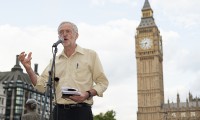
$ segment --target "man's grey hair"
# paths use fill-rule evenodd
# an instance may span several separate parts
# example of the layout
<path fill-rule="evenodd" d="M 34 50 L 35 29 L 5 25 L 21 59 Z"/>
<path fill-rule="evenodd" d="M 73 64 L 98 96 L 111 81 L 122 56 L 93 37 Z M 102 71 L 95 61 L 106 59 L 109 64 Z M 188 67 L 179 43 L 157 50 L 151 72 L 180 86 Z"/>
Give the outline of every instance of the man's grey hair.
<path fill-rule="evenodd" d="M 63 21 L 63 23 L 62 21 L 58 27 L 58 32 L 59 34 L 60 27 L 64 24 L 68 24 L 72 25 L 74 32 L 78 33 L 78 28 L 74 23 L 66 21 Z"/>

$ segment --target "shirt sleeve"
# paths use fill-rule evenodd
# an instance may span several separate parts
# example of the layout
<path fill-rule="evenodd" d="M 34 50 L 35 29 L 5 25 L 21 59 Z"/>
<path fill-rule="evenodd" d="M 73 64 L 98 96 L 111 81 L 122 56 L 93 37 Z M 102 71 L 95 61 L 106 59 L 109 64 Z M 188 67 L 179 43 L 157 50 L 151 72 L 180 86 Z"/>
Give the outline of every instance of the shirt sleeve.
<path fill-rule="evenodd" d="M 103 69 L 102 65 L 99 58 L 97 54 L 95 54 L 94 59 L 93 75 L 93 79 L 95 83 L 94 87 L 93 85 L 93 90 L 94 88 L 97 92 L 97 95 L 101 97 L 103 96 L 103 92 L 107 89 L 109 83 L 107 77 L 106 77 L 104 72 Z"/>
<path fill-rule="evenodd" d="M 50 63 L 45 69 L 41 75 L 39 76 L 37 76 L 37 82 L 35 86 L 34 86 L 38 91 L 43 93 L 43 91 L 44 93 L 46 89 L 46 85 L 48 81 L 49 76 L 48 78 L 49 74 L 50 73 L 48 73 L 50 69 Z"/>

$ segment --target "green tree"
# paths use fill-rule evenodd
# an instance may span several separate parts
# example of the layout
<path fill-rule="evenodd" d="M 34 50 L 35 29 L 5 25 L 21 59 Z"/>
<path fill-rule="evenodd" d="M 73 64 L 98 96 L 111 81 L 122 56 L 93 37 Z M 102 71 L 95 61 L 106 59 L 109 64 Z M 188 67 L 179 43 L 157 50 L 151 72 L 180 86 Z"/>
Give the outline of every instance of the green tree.
<path fill-rule="evenodd" d="M 111 111 L 107 111 L 104 115 L 104 113 L 100 113 L 100 114 L 94 116 L 94 120 L 117 120 L 115 119 L 116 113 L 116 112 L 112 110 L 109 110 Z"/>

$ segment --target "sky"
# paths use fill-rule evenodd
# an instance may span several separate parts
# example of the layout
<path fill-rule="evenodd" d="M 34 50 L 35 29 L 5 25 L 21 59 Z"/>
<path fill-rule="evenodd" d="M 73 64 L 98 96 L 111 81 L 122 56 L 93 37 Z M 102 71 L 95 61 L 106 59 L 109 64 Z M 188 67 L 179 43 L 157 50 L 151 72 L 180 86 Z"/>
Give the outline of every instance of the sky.
<path fill-rule="evenodd" d="M 19 54 L 23 51 L 27 52 L 32 52 L 32 67 L 35 63 L 39 64 L 38 69 L 40 74 L 53 56 L 51 46 L 58 40 L 57 27 L 62 21 L 70 21 L 76 24 L 79 29 L 79 37 L 76 42 L 82 47 L 92 49 L 97 52 L 101 61 L 106 75 L 110 83 L 108 88 L 103 97 L 94 97 L 93 114 L 95 115 L 101 112 L 104 113 L 109 110 L 115 110 L 117 120 L 137 120 L 137 80 L 135 50 L 135 39 L 136 31 L 141 19 L 141 11 L 145 0 L 33 0 L 5 0 L 7 1 L 0 0 L 0 44 L 1 42 L 0 53 L 1 57 L 0 62 L 0 72 L 10 71 L 15 64 L 17 54 Z M 185 102 L 190 91 L 194 97 L 200 97 L 200 55 L 199 51 L 200 43 L 199 37 L 200 29 L 200 0 L 149 0 L 153 13 L 155 22 L 159 29 L 163 42 L 163 64 L 164 84 L 165 104 L 168 100 L 175 102 L 177 93 L 181 94 L 180 95 L 181 102 Z M 58 45 L 58 54 L 63 50 L 62 45 Z"/>

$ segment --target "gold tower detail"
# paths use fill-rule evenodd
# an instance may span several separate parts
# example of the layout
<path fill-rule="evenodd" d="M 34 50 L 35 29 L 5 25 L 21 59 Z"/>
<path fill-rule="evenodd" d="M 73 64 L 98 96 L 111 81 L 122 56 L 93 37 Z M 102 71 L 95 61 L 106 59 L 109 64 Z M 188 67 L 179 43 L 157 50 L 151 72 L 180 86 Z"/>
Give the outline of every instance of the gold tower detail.
<path fill-rule="evenodd" d="M 137 32 L 135 38 L 136 57 L 137 65 L 137 75 L 138 105 L 137 120 L 160 120 L 161 116 L 161 112 L 162 106 L 164 103 L 164 97 L 163 76 L 163 57 L 162 42 L 162 38 L 160 34 L 160 32 L 154 21 L 153 15 L 153 11 L 151 8 L 148 0 L 145 0 L 144 7 L 143 5 L 142 12 L 142 16 L 141 21 L 138 27 L 137 28 Z"/>

